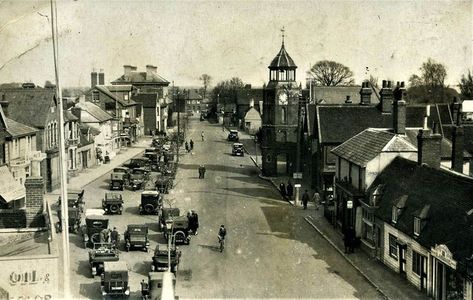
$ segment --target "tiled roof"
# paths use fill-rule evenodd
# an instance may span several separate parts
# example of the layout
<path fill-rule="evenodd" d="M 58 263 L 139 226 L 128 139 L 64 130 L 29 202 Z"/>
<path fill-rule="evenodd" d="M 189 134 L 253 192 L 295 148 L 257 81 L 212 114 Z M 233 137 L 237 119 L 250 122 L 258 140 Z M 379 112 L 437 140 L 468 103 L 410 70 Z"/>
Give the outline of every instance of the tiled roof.
<path fill-rule="evenodd" d="M 154 108 L 156 107 L 158 102 L 157 97 L 158 97 L 156 93 L 145 94 L 141 94 L 142 93 L 135 95 L 134 95 L 132 99 L 138 103 L 140 103 L 144 106 L 142 107 L 150 108 Z"/>
<path fill-rule="evenodd" d="M 82 134 L 86 134 L 88 132 L 93 135 L 95 136 L 101 133 L 101 131 L 91 126 L 85 125 L 87 124 L 79 123 L 78 126 L 79 127 Z"/>
<path fill-rule="evenodd" d="M 382 114 L 380 110 L 374 105 L 365 106 L 363 105 L 354 104 L 352 105 L 317 105 L 317 113 L 316 126 L 319 136 L 320 143 L 339 144 L 343 142 L 367 128 L 392 128 L 392 114 Z M 406 106 L 406 127 L 414 127 L 421 128 L 423 125 L 423 121 L 425 114 L 426 106 Z M 433 120 L 432 112 L 428 123 L 431 124 Z M 433 108 L 431 105 L 431 112 Z"/>
<path fill-rule="evenodd" d="M 8 129 L 7 130 L 9 134 L 13 137 L 19 137 L 24 136 L 31 135 L 35 134 L 38 130 L 34 128 L 21 123 L 15 121 L 9 118 L 5 118 L 5 121 Z"/>
<path fill-rule="evenodd" d="M 5 101 L 9 101 L 8 110 L 8 117 L 23 124 L 38 128 L 44 128 L 49 114 L 50 106 L 54 104 L 55 89 L 45 89 L 35 88 L 33 89 L 18 89 L 0 90 L 0 97 L 5 94 Z"/>
<path fill-rule="evenodd" d="M 123 75 L 118 78 L 114 81 L 113 80 L 112 84 L 154 84 L 169 85 L 169 82 L 159 75 L 157 74 L 152 74 L 152 76 L 147 76 L 147 72 L 143 72 L 131 71 L 129 75 L 127 76 Z"/>
<path fill-rule="evenodd" d="M 383 130 L 377 130 L 369 128 L 356 135 L 332 150 L 332 153 L 358 165 L 363 167 L 382 152 L 417 152 L 417 148 L 409 142 L 405 136 L 399 135 Z"/>
<path fill-rule="evenodd" d="M 455 259 L 460 260 L 470 257 L 473 253 L 473 216 L 467 213 L 473 209 L 473 179 L 468 177 L 456 174 L 440 169 L 436 169 L 425 166 L 420 166 L 415 162 L 397 156 L 380 174 L 367 191 L 369 196 L 379 184 L 385 184 L 384 191 L 378 204 L 379 208 L 375 211 L 376 216 L 409 236 L 414 237 L 413 230 L 414 220 L 413 216 L 429 205 L 428 218 L 417 240 L 420 244 L 429 249 L 437 244 L 445 244 L 453 254 Z M 392 208 L 402 196 L 408 196 L 405 205 L 394 226 L 391 222 Z"/>
<path fill-rule="evenodd" d="M 187 94 L 186 96 L 188 100 L 201 100 L 203 98 L 198 89 L 188 89 L 186 90 Z M 207 92 L 208 94 L 208 91 Z"/>
<path fill-rule="evenodd" d="M 254 101 L 254 106 L 259 105 L 258 101 L 263 100 L 264 89 L 260 88 L 243 88 L 238 90 L 237 91 L 237 105 L 249 105 L 251 100 L 253 99 Z"/>
<path fill-rule="evenodd" d="M 133 86 L 131 85 L 107 85 L 106 88 L 111 92 L 129 92 L 133 90 Z"/>
<path fill-rule="evenodd" d="M 103 110 L 98 106 L 93 103 L 89 102 L 80 102 L 76 104 L 76 107 L 78 107 L 85 111 L 89 114 L 99 122 L 105 122 L 109 120 L 113 119 L 113 117 L 105 111 Z M 80 120 L 84 122 L 89 121 L 87 120 Z M 90 120 L 90 122 L 91 122 L 96 120 Z"/>
<path fill-rule="evenodd" d="M 445 136 L 444 136 L 441 141 L 441 157 L 442 159 L 447 160 L 451 159 L 452 149 L 452 142 Z M 406 130 L 406 135 L 413 145 L 417 145 L 417 141 L 418 129 L 413 129 L 409 130 L 410 129 Z M 471 158 L 471 154 L 467 151 L 464 151 L 464 158 L 469 159 L 467 158 Z"/>
<path fill-rule="evenodd" d="M 285 48 L 284 43 L 283 43 L 279 52 L 272 61 L 269 67 L 272 68 L 297 68 L 293 60 L 286 51 Z"/>
<path fill-rule="evenodd" d="M 131 106 L 136 105 L 136 102 L 130 99 L 129 101 L 125 101 L 121 99 L 110 91 L 107 86 L 102 85 L 98 85 L 94 87 L 114 100 L 118 102 L 123 106 Z"/>
<path fill-rule="evenodd" d="M 359 104 L 361 100 L 360 95 L 361 86 L 312 86 L 312 98 L 316 103 L 325 104 L 344 104 L 348 95 L 349 96 L 353 104 Z M 379 102 L 378 98 L 375 95 L 375 90 L 371 96 L 371 103 L 375 104 Z"/>
<path fill-rule="evenodd" d="M 69 111 L 68 110 L 64 110 L 64 121 L 67 122 L 72 121 L 76 121 L 79 119 Z"/>

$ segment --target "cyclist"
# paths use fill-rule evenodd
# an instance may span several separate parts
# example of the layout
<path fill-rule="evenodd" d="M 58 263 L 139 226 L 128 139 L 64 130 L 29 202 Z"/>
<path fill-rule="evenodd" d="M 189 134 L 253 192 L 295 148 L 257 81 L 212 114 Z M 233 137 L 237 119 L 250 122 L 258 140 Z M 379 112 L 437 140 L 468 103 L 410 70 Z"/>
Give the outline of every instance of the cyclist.
<path fill-rule="evenodd" d="M 218 235 L 218 239 L 220 244 L 220 251 L 224 250 L 223 249 L 223 245 L 225 240 L 226 234 L 226 230 L 224 226 L 225 225 L 221 225 L 219 229 Z"/>

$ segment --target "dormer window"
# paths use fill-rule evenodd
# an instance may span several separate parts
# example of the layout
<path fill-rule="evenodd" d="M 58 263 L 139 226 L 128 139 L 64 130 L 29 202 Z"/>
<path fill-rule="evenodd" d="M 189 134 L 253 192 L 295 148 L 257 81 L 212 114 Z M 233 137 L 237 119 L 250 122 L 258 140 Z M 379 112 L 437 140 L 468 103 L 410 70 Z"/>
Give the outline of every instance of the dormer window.
<path fill-rule="evenodd" d="M 421 227 L 421 219 L 418 217 L 414 217 L 414 236 L 418 237 L 420 235 Z"/>
<path fill-rule="evenodd" d="M 395 205 L 393 205 L 392 210 L 392 223 L 395 224 L 398 222 L 399 217 L 404 209 L 406 205 L 406 203 L 408 196 L 406 195 L 402 195 L 397 201 Z"/>
<path fill-rule="evenodd" d="M 395 224 L 397 223 L 398 215 L 398 208 L 395 206 L 393 206 L 392 209 L 392 223 Z"/>
<path fill-rule="evenodd" d="M 425 226 L 428 219 L 430 207 L 430 205 L 425 205 L 420 212 L 415 213 L 414 216 L 414 229 L 413 227 L 414 235 L 415 237 L 419 237 L 421 233 L 421 232 Z"/>
<path fill-rule="evenodd" d="M 370 200 L 370 205 L 373 206 L 377 206 L 379 202 L 380 201 L 383 194 L 385 184 L 379 184 L 375 189 Z"/>

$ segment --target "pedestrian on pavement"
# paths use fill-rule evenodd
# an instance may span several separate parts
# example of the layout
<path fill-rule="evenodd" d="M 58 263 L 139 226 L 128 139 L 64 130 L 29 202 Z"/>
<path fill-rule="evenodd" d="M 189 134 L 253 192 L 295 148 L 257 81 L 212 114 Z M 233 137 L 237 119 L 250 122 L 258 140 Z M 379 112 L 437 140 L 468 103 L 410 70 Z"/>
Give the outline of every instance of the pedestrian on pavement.
<path fill-rule="evenodd" d="M 206 178 L 205 177 L 205 175 L 206 169 L 204 165 L 202 165 L 202 179 Z"/>
<path fill-rule="evenodd" d="M 202 141 L 204 141 L 204 131 L 202 131 L 201 134 Z"/>
<path fill-rule="evenodd" d="M 312 199 L 314 203 L 316 211 L 317 210 L 319 209 L 320 201 L 320 193 L 319 195 L 318 190 L 316 187 L 314 194 L 312 198 Z"/>
<path fill-rule="evenodd" d="M 199 179 L 200 179 L 204 178 L 202 177 L 203 171 L 202 173 L 203 169 L 203 167 L 201 164 L 198 169 L 199 173 Z"/>
<path fill-rule="evenodd" d="M 149 287 L 147 281 L 146 283 L 144 279 L 143 278 L 140 284 L 141 284 L 141 289 L 142 297 L 145 298 L 149 295 Z"/>
<path fill-rule="evenodd" d="M 308 189 L 307 191 L 306 189 L 302 197 L 303 209 L 306 210 L 307 208 L 307 206 L 309 199 Z"/>
<path fill-rule="evenodd" d="M 344 240 L 344 253 L 347 254 L 349 253 L 350 247 L 350 241 L 351 239 L 349 235 L 350 235 L 348 229 L 346 229 L 344 233 L 343 242 Z"/>
<path fill-rule="evenodd" d="M 354 249 L 356 240 L 356 233 L 355 229 L 351 226 L 350 225 L 349 232 L 349 249 L 350 253 L 354 253 Z"/>
<path fill-rule="evenodd" d="M 286 198 L 287 193 L 285 185 L 282 181 L 279 186 L 279 189 L 281 194 L 283 198 Z"/>
<path fill-rule="evenodd" d="M 190 141 L 190 149 L 192 152 L 194 145 L 194 143 L 192 139 Z"/>
<path fill-rule="evenodd" d="M 187 141 L 185 141 L 185 148 L 186 152 L 189 152 L 189 145 Z"/>
<path fill-rule="evenodd" d="M 293 194 L 293 186 L 291 182 L 292 181 L 288 181 L 288 183 L 286 187 L 286 191 L 288 199 L 291 200 L 292 200 Z"/>

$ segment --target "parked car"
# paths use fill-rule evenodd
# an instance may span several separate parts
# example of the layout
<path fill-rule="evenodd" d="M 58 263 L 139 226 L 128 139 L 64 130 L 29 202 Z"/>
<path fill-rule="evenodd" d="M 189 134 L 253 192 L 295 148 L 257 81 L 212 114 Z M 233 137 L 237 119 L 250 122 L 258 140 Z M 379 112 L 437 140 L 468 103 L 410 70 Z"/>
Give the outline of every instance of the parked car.
<path fill-rule="evenodd" d="M 163 194 L 168 194 L 169 192 L 169 190 L 171 190 L 173 186 L 173 180 L 171 176 L 162 175 L 158 175 L 155 182 L 155 186 L 156 190 Z"/>
<path fill-rule="evenodd" d="M 130 169 L 141 168 L 147 169 L 149 171 L 151 166 L 151 162 L 149 158 L 145 157 L 141 157 L 137 158 L 133 158 L 128 162 L 122 165 L 124 167 L 126 167 Z"/>
<path fill-rule="evenodd" d="M 134 191 L 143 188 L 145 184 L 149 177 L 149 170 L 144 168 L 136 168 L 131 170 L 130 175 L 129 185 L 132 190 Z"/>
<path fill-rule="evenodd" d="M 104 216 L 103 217 L 104 211 L 100 209 L 87 209 L 86 212 L 85 225 L 81 226 L 81 231 L 83 239 L 84 249 L 90 244 L 99 243 L 103 243 L 108 242 L 108 229 L 109 219 Z"/>
<path fill-rule="evenodd" d="M 132 248 L 141 248 L 148 252 L 148 249 L 150 244 L 148 238 L 148 226 L 144 225 L 128 225 L 126 230 L 124 234 L 126 251 L 129 251 L 131 247 Z"/>
<path fill-rule="evenodd" d="M 141 194 L 141 203 L 139 207 L 140 214 L 159 214 L 160 211 L 163 204 L 163 201 L 162 196 L 159 192 L 155 191 L 143 191 Z"/>
<path fill-rule="evenodd" d="M 175 274 L 170 272 L 150 272 L 148 275 L 148 280 L 147 285 L 142 285 L 141 290 L 142 295 L 142 299 L 161 299 L 162 295 L 170 295 L 168 294 L 174 295 L 175 284 L 176 282 Z M 178 299 L 178 297 L 175 298 Z"/>
<path fill-rule="evenodd" d="M 180 214 L 180 209 L 178 208 L 162 208 L 159 214 L 158 221 L 160 230 L 164 230 L 165 227 L 166 229 L 166 221 L 169 220 L 174 219 L 174 218 L 179 216 Z"/>
<path fill-rule="evenodd" d="M 157 245 L 155 249 L 154 254 L 152 258 L 151 271 L 154 272 L 160 272 L 167 271 L 169 266 L 168 257 L 169 253 L 167 247 L 165 248 L 161 245 Z M 177 246 L 172 247 L 170 252 L 171 262 L 171 272 L 176 273 L 179 265 L 181 255 L 181 251 L 178 250 Z"/>
<path fill-rule="evenodd" d="M 110 190 L 118 189 L 123 191 L 123 187 L 128 184 L 130 173 L 130 169 L 125 167 L 116 167 L 118 168 L 114 168 L 111 174 Z"/>
<path fill-rule="evenodd" d="M 104 269 L 104 262 L 117 261 L 119 260 L 119 255 L 118 250 L 114 249 L 110 243 L 95 243 L 93 250 L 89 251 L 89 264 L 91 269 L 91 273 L 92 277 L 103 274 Z"/>
<path fill-rule="evenodd" d="M 239 143 L 234 143 L 232 146 L 232 155 L 235 156 L 244 156 L 244 151 L 243 144 Z"/>
<path fill-rule="evenodd" d="M 189 220 L 187 216 L 178 216 L 172 218 L 173 223 L 172 228 L 173 229 L 169 230 L 165 227 L 164 228 L 164 236 L 167 240 L 170 234 L 174 237 L 174 242 L 176 245 L 181 244 L 186 244 L 188 245 L 190 243 Z"/>
<path fill-rule="evenodd" d="M 83 197 L 84 195 L 84 190 L 82 189 L 68 189 L 67 194 L 68 207 L 74 207 L 79 208 L 82 213 L 85 205 L 85 202 Z M 59 196 L 58 199 L 57 206 L 61 208 L 61 196 Z"/>
<path fill-rule="evenodd" d="M 72 207 L 68 207 L 68 222 L 69 232 L 73 233 L 78 231 L 80 227 L 82 214 L 81 210 L 78 208 Z M 58 217 L 59 221 L 56 224 L 56 228 L 57 232 L 62 232 L 63 228 L 62 223 L 62 219 L 61 208 L 59 208 L 58 213 Z"/>
<path fill-rule="evenodd" d="M 102 207 L 105 212 L 105 213 L 112 214 L 122 214 L 123 206 L 123 202 L 122 195 L 118 193 L 106 193 L 104 199 L 102 199 Z"/>
<path fill-rule="evenodd" d="M 233 141 L 238 142 L 239 140 L 238 131 L 236 130 L 230 130 L 229 134 L 228 135 L 228 141 Z"/>
<path fill-rule="evenodd" d="M 128 297 L 130 294 L 128 270 L 126 263 L 122 261 L 117 261 L 113 262 L 104 262 L 104 271 L 101 277 L 101 293 L 104 298 L 108 296 L 115 297 Z"/>

